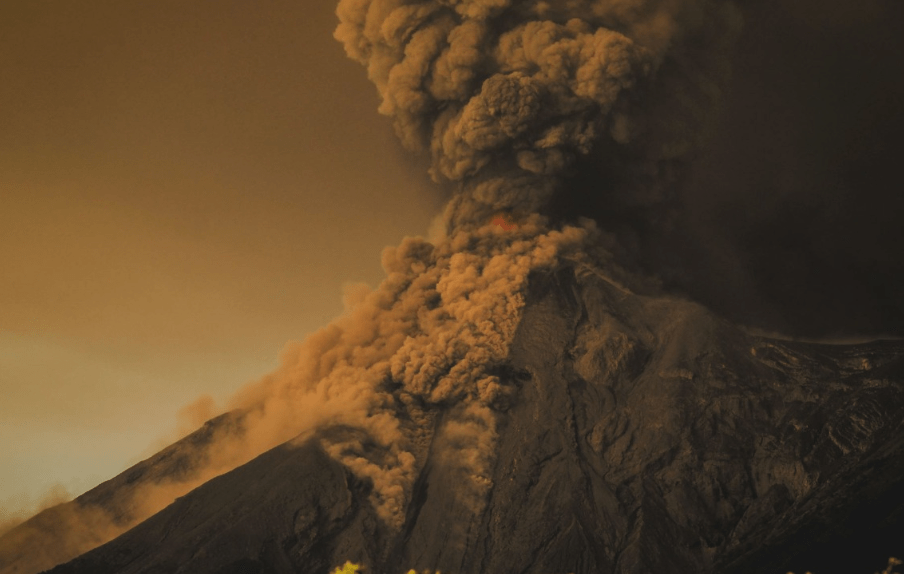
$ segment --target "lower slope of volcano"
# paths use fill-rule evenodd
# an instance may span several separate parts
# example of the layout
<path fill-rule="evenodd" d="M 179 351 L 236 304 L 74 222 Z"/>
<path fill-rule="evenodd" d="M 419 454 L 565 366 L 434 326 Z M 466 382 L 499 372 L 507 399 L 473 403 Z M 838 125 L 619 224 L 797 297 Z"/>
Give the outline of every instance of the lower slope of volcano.
<path fill-rule="evenodd" d="M 456 574 L 760 573 L 810 570 L 819 574 L 880 569 L 887 557 L 904 550 L 904 342 L 888 341 L 846 346 L 804 344 L 751 336 L 687 301 L 633 294 L 590 267 L 570 265 L 530 277 L 525 308 L 502 375 L 519 388 L 514 398 L 500 409 L 489 493 L 478 512 L 461 500 L 459 477 L 448 469 L 446 450 L 435 439 L 422 463 L 402 529 L 388 529 L 367 499 L 372 486 L 329 457 L 320 446 L 321 440 L 360 432 L 348 427 L 331 427 L 289 442 L 199 487 L 123 535 L 53 570 L 52 574 L 157 573 L 325 573 L 348 560 L 362 564 L 366 572 L 393 574 L 410 568 Z M 442 410 L 432 422 L 442 424 Z"/>

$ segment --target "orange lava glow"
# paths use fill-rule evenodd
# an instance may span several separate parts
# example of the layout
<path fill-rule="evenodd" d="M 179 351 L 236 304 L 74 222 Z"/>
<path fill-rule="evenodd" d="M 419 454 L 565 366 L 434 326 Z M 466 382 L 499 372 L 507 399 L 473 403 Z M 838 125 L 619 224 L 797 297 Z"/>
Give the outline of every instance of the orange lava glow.
<path fill-rule="evenodd" d="M 504 214 L 498 214 L 492 217 L 491 223 L 500 227 L 505 231 L 508 231 L 513 229 L 517 226 L 509 220 Z"/>

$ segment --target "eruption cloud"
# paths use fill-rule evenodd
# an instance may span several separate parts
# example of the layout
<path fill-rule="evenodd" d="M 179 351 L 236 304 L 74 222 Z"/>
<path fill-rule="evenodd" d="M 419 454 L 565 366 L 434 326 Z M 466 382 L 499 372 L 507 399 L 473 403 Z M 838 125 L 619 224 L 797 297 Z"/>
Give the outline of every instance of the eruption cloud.
<path fill-rule="evenodd" d="M 432 428 L 438 428 L 439 461 L 453 474 L 465 477 L 461 502 L 470 512 L 479 513 L 489 490 L 498 415 L 517 388 L 493 373 L 504 361 L 524 304 L 522 292 L 529 272 L 553 266 L 559 258 L 581 259 L 603 236 L 589 220 L 555 231 L 540 213 L 548 206 L 579 158 L 620 146 L 641 159 L 625 169 L 647 171 L 640 195 L 648 194 L 661 163 L 679 159 L 693 148 L 688 128 L 705 105 L 718 97 L 718 81 L 725 76 L 722 55 L 692 58 L 686 45 L 712 38 L 722 45 L 740 21 L 732 4 L 710 0 L 617 1 L 405 0 L 341 0 L 337 12 L 340 22 L 335 34 L 350 57 L 364 65 L 382 100 L 379 111 L 392 117 L 397 134 L 406 148 L 430 154 L 432 179 L 455 188 L 441 219 L 446 231 L 433 244 L 413 238 L 383 253 L 387 279 L 374 293 L 360 293 L 344 317 L 301 346 L 292 376 L 272 379 L 255 389 L 264 413 L 285 411 L 289 417 L 315 402 L 320 423 L 349 425 L 365 430 L 372 446 L 356 438 L 331 443 L 327 450 L 359 475 L 373 480 L 377 510 L 390 526 L 401 527 L 412 484 L 426 455 Z M 678 106 L 662 103 L 689 93 Z M 654 96 L 670 87 L 680 93 Z M 442 426 L 430 425 L 440 415 Z"/>
<path fill-rule="evenodd" d="M 657 148 L 653 161 L 678 158 L 690 148 L 663 134 L 678 133 L 686 141 L 688 122 L 679 121 L 651 131 L 652 119 L 665 116 L 647 92 L 658 84 L 657 74 L 689 52 L 682 43 L 723 36 L 738 23 L 732 4 L 712 0 L 516 2 L 501 0 L 449 1 L 341 0 L 337 12 L 341 22 L 335 33 L 350 57 L 364 64 L 382 99 L 379 111 L 390 116 L 405 147 L 430 153 L 432 178 L 456 187 L 441 219 L 446 230 L 432 242 L 412 237 L 383 253 L 386 278 L 374 292 L 361 287 L 347 291 L 347 313 L 288 353 L 280 370 L 239 394 L 232 406 L 246 411 L 249 443 L 271 445 L 319 429 L 346 429 L 320 435 L 326 450 L 360 477 L 373 482 L 373 502 L 380 516 L 393 528 L 401 528 L 412 487 L 431 447 L 439 451 L 434 459 L 458 480 L 461 507 L 479 514 L 489 491 L 498 418 L 517 392 L 517 384 L 499 375 L 519 321 L 528 274 L 554 266 L 562 259 L 599 258 L 604 236 L 588 218 L 556 230 L 541 212 L 554 197 L 577 159 L 613 145 L 636 149 Z M 701 73 L 690 80 L 664 82 L 677 88 L 705 84 L 715 76 Z M 700 62 L 686 57 L 685 72 Z"/>
<path fill-rule="evenodd" d="M 341 0 L 337 12 L 341 22 L 335 33 L 349 56 L 365 66 L 382 99 L 379 111 L 393 118 L 396 130 L 406 148 L 430 152 L 432 176 L 437 182 L 455 183 L 458 191 L 444 213 L 447 227 L 482 224 L 491 213 L 503 210 L 530 213 L 541 211 L 559 190 L 578 158 L 619 148 L 633 159 L 620 169 L 633 180 L 622 193 L 635 196 L 628 202 L 655 203 L 663 200 L 646 196 L 668 194 L 656 180 L 668 179 L 668 164 L 692 152 L 695 139 L 727 76 L 727 49 L 741 23 L 737 9 L 730 2 L 711 0 L 532 0 L 515 2 L 511 0 Z"/>
<path fill-rule="evenodd" d="M 498 422 L 516 396 L 518 383 L 505 375 L 504 362 L 521 316 L 528 274 L 553 267 L 564 260 L 601 264 L 618 274 L 610 254 L 616 243 L 590 219 L 577 218 L 577 224 L 554 226 L 544 210 L 561 194 L 579 159 L 590 158 L 612 177 L 596 191 L 639 205 L 657 204 L 668 194 L 672 165 L 688 155 L 727 74 L 725 47 L 740 24 L 731 2 L 708 0 L 340 0 L 336 33 L 351 58 L 363 64 L 381 96 L 380 112 L 390 116 L 405 147 L 431 155 L 431 176 L 454 191 L 441 217 L 443 231 L 430 240 L 409 238 L 383 252 L 384 281 L 375 289 L 357 285 L 346 289 L 344 314 L 297 345 L 286 347 L 277 370 L 238 392 L 228 406 L 241 423 L 198 452 L 195 468 L 181 481 L 162 480 L 148 492 L 164 492 L 171 499 L 285 441 L 317 438 L 328 452 L 359 477 L 373 483 L 372 503 L 390 528 L 401 528 L 413 485 L 430 452 L 455 483 L 462 515 L 480 513 L 490 489 Z M 202 399 L 183 414 L 211 413 L 210 399 Z M 132 512 L 130 525 L 148 514 Z"/>
<path fill-rule="evenodd" d="M 247 412 L 245 441 L 260 449 L 318 429 L 356 429 L 364 432 L 325 433 L 321 439 L 327 451 L 358 475 L 374 483 L 374 504 L 389 526 L 401 527 L 410 492 L 433 438 L 432 423 L 442 413 L 438 439 L 456 450 L 456 455 L 445 459 L 450 472 L 462 474 L 470 488 L 461 493 L 461 502 L 476 512 L 488 488 L 497 413 L 505 410 L 516 388 L 497 374 L 507 354 L 524 302 L 522 294 L 529 272 L 554 266 L 562 257 L 581 258 L 581 245 L 597 232 L 592 223 L 557 231 L 545 230 L 543 217 L 533 214 L 509 232 L 492 223 L 472 230 L 459 230 L 436 245 L 419 238 L 408 238 L 398 247 L 384 249 L 383 264 L 387 277 L 377 289 L 355 288 L 347 291 L 346 313 L 284 355 L 281 369 L 237 395 L 232 406 Z"/>

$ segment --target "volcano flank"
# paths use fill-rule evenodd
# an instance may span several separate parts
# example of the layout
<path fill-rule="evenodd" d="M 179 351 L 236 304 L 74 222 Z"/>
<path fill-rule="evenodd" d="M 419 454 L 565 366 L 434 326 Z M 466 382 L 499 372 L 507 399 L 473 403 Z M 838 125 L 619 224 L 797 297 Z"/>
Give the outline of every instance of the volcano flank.
<path fill-rule="evenodd" d="M 427 432 L 430 439 L 401 529 L 387 528 L 368 498 L 373 486 L 330 457 L 322 445 L 366 436 L 341 424 L 290 441 L 201 486 L 117 538 L 49 572 L 56 574 L 146 573 L 325 573 L 349 559 L 364 566 L 366 572 L 393 573 L 412 568 L 464 574 L 689 572 L 737 574 L 807 568 L 817 572 L 850 571 L 897 551 L 904 536 L 904 341 L 842 346 L 796 343 L 748 335 L 693 303 L 672 298 L 634 294 L 592 266 L 567 264 L 529 277 L 525 309 L 499 376 L 519 390 L 499 411 L 498 437 L 486 507 L 476 515 L 461 499 L 461 479 L 446 459 L 450 451 L 439 432 L 445 411 L 434 412 Z M 72 503 L 110 509 L 112 497 L 97 497 L 103 485 Z M 18 572 L 10 547 L 16 532 L 3 536 L 3 572 Z M 178 472 L 163 459 L 149 460 L 143 472 Z M 232 416 L 213 420 L 199 434 L 230 423 Z M 204 443 L 194 436 L 182 440 L 183 450 Z M 115 488 L 126 489 L 128 481 L 114 479 Z"/>

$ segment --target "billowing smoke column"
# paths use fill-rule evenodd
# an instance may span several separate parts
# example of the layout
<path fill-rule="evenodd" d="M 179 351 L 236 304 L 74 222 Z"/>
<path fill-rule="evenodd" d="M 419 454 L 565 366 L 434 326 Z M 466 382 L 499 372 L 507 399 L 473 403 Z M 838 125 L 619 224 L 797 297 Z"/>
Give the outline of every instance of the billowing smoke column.
<path fill-rule="evenodd" d="M 729 28 L 734 14 L 727 3 L 710 0 L 527 0 L 341 0 L 337 12 L 341 22 L 335 34 L 351 57 L 365 65 L 383 100 L 379 111 L 393 117 L 398 136 L 408 148 L 430 152 L 432 178 L 456 188 L 444 214 L 445 233 L 435 244 L 412 238 L 383 255 L 387 278 L 376 291 L 358 294 L 346 315 L 305 342 L 284 368 L 245 394 L 237 404 L 254 409 L 261 429 L 285 424 L 295 432 L 300 428 L 353 427 L 364 432 L 325 440 L 328 450 L 357 474 L 374 482 L 374 503 L 389 525 L 401 526 L 412 485 L 432 443 L 444 446 L 448 471 L 462 476 L 461 507 L 479 513 L 490 486 L 497 418 L 516 388 L 493 373 L 503 362 L 519 319 L 527 273 L 553 265 L 562 258 L 579 259 L 601 235 L 590 222 L 553 232 L 540 212 L 555 194 L 577 158 L 611 146 L 630 148 L 652 166 L 687 152 L 687 128 L 704 98 L 688 97 L 688 85 L 715 98 L 718 86 L 702 66 L 680 65 L 693 50 L 685 46 L 706 38 L 711 28 Z M 663 83 L 656 76 L 671 57 L 673 66 Z M 432 423 L 440 413 L 443 423 L 434 437 Z M 664 87 L 675 87 L 675 94 L 655 95 Z M 686 103 L 662 106 L 672 96 Z"/>
<path fill-rule="evenodd" d="M 668 58 L 685 53 L 682 41 L 729 19 L 722 3 L 705 0 L 516 2 L 507 0 L 341 0 L 337 33 L 350 56 L 364 64 L 382 96 L 381 112 L 392 116 L 404 145 L 431 153 L 433 179 L 456 187 L 443 216 L 445 232 L 433 242 L 411 238 L 384 253 L 385 280 L 377 289 L 349 292 L 346 314 L 302 343 L 277 372 L 238 395 L 233 406 L 249 410 L 246 441 L 257 451 L 308 430 L 341 430 L 319 434 L 327 450 L 359 476 L 374 481 L 373 502 L 389 526 L 401 527 L 413 484 L 431 448 L 435 462 L 457 478 L 462 512 L 479 513 L 490 488 L 497 422 L 517 389 L 514 383 L 499 375 L 520 317 L 527 274 L 556 265 L 561 259 L 582 260 L 602 236 L 590 220 L 554 231 L 541 213 L 576 159 L 608 145 L 656 150 L 653 161 L 678 156 L 688 148 L 663 135 L 669 129 L 650 129 L 651 120 L 666 117 L 654 108 L 665 100 L 645 96 Z M 678 88 L 707 83 L 696 77 L 689 81 L 665 82 Z M 672 122 L 684 139 L 687 122 Z"/>
<path fill-rule="evenodd" d="M 718 97 L 720 75 L 724 75 L 724 43 L 740 20 L 729 2 L 711 0 L 342 0 L 337 8 L 341 23 L 335 33 L 350 57 L 365 65 L 383 100 L 379 112 L 392 116 L 400 139 L 412 150 L 430 150 L 433 178 L 438 182 L 456 182 L 459 191 L 445 212 L 448 226 L 481 224 L 495 211 L 538 212 L 549 200 L 576 159 L 604 146 L 627 147 L 653 161 L 639 170 L 658 170 L 657 162 L 686 154 L 700 118 Z M 657 74 L 666 62 L 671 67 L 666 74 Z M 633 190 L 638 196 L 650 191 Z"/>
<path fill-rule="evenodd" d="M 477 511 L 489 486 L 497 412 L 504 411 L 516 388 L 494 372 L 503 364 L 524 303 L 522 292 L 529 272 L 554 265 L 563 257 L 582 258 L 582 244 L 595 233 L 594 226 L 565 228 L 562 232 L 544 230 L 541 217 L 533 214 L 508 231 L 495 224 L 455 232 L 435 245 L 420 238 L 408 238 L 398 247 L 384 250 L 383 264 L 387 277 L 373 292 L 364 286 L 347 292 L 346 313 L 287 353 L 279 370 L 237 396 L 233 406 L 248 409 L 245 442 L 259 450 L 310 430 L 337 428 L 362 430 L 322 438 L 327 450 L 361 477 L 374 481 L 374 505 L 391 526 L 400 526 L 414 481 L 427 455 L 437 414 L 443 413 L 439 441 L 455 454 L 443 458 L 449 472 L 462 475 L 461 503 L 472 511 Z"/>

